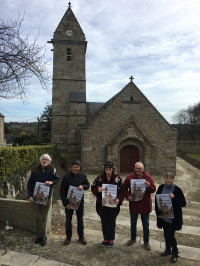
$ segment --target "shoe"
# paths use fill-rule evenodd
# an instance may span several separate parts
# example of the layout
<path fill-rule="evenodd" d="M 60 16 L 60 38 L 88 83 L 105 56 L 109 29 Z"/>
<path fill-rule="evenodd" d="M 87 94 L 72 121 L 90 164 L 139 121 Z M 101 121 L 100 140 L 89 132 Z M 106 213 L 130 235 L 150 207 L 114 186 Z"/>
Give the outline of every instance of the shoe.
<path fill-rule="evenodd" d="M 79 238 L 79 242 L 84 245 L 88 244 L 87 243 L 86 239 L 84 238 Z"/>
<path fill-rule="evenodd" d="M 151 249 L 151 245 L 150 247 L 149 241 L 148 243 L 144 243 L 146 250 L 150 251 Z"/>
<path fill-rule="evenodd" d="M 41 246 L 45 246 L 46 244 L 46 237 L 42 237 L 44 238 L 41 238 L 41 243 L 40 241 Z"/>
<path fill-rule="evenodd" d="M 107 246 L 109 242 L 108 240 L 105 240 L 102 242 L 102 246 Z"/>
<path fill-rule="evenodd" d="M 170 263 L 176 263 L 178 255 L 174 253 L 172 253 L 172 256 L 170 261 L 172 262 Z"/>
<path fill-rule="evenodd" d="M 127 246 L 130 246 L 136 242 L 136 240 L 135 239 L 131 239 L 127 242 Z"/>
<path fill-rule="evenodd" d="M 42 239 L 40 238 L 36 238 L 35 240 L 35 244 L 40 244 Z"/>
<path fill-rule="evenodd" d="M 165 251 L 161 253 L 161 257 L 162 255 L 164 257 L 172 254 L 171 251 L 172 250 L 168 250 L 166 249 Z"/>
<path fill-rule="evenodd" d="M 71 240 L 70 238 L 66 238 L 64 242 L 64 245 L 70 245 L 68 244 L 72 241 Z"/>
<path fill-rule="evenodd" d="M 108 248 L 109 247 L 113 247 L 114 246 L 114 242 L 112 240 L 108 242 L 107 243 Z"/>

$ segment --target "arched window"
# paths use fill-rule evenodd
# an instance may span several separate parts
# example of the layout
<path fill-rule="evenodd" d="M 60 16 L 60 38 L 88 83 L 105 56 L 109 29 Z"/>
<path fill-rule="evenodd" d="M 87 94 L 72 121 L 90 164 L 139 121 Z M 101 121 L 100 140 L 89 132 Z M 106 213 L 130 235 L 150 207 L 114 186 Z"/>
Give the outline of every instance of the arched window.
<path fill-rule="evenodd" d="M 71 61 L 71 49 L 69 47 L 67 50 L 67 61 Z"/>

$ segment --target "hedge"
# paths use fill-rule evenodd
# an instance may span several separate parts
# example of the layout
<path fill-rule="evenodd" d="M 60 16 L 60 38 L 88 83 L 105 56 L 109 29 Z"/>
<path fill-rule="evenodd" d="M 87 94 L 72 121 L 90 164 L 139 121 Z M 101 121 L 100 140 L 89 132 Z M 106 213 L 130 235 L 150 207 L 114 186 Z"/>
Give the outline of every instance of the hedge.
<path fill-rule="evenodd" d="M 56 149 L 55 145 L 45 145 L 41 146 L 32 146 L 16 147 L 12 147 L 0 148 L 0 177 L 1 181 L 6 181 L 7 178 L 15 173 L 28 168 L 32 168 L 32 166 L 39 163 L 39 159 L 41 155 L 47 153 L 51 155 L 52 157 L 56 150 Z"/>

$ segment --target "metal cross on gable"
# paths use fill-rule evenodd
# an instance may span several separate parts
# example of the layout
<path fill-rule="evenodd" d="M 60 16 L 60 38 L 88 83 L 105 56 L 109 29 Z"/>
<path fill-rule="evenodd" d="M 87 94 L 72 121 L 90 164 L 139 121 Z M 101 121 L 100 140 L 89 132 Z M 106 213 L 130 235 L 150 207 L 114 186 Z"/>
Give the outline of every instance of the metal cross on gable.
<path fill-rule="evenodd" d="M 69 7 L 71 7 L 71 2 L 68 3 Z"/>
<path fill-rule="evenodd" d="M 132 76 L 129 78 L 131 83 L 132 82 L 133 82 L 134 77 Z"/>

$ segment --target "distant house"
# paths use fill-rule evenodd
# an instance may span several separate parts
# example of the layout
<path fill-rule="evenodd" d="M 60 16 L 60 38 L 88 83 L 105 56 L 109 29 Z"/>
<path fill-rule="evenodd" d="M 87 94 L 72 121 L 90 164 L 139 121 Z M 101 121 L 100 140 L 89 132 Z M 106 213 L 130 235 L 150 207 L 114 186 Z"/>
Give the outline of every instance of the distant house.
<path fill-rule="evenodd" d="M 6 145 L 13 145 L 14 143 L 14 139 L 13 135 L 9 134 L 4 134 L 5 141 Z"/>

